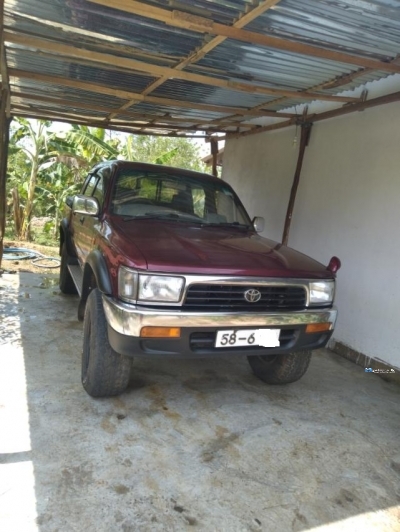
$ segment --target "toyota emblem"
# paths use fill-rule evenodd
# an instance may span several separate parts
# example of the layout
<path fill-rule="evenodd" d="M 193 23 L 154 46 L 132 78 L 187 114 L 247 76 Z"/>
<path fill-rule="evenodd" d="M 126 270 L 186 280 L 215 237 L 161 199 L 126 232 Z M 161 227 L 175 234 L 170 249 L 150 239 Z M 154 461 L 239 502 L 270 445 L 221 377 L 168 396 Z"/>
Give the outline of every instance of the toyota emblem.
<path fill-rule="evenodd" d="M 259 290 L 255 289 L 249 289 L 244 292 L 244 297 L 248 302 L 253 303 L 258 302 L 261 298 L 261 294 Z"/>

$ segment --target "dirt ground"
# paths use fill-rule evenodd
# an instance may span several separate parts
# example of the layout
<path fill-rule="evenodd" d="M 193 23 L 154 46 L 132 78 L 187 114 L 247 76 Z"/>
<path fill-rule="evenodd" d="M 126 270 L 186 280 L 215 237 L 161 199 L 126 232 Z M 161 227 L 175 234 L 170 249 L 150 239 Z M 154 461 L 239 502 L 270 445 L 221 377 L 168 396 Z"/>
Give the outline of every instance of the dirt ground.
<path fill-rule="evenodd" d="M 32 263 L 32 259 L 8 260 L 7 258 L 7 254 L 4 254 L 0 270 L 4 270 L 6 273 L 21 272 L 27 272 L 43 274 L 50 273 L 59 275 L 59 265 L 53 261 L 40 261 L 39 266 Z M 39 245 L 32 242 L 19 241 L 15 240 L 5 240 L 4 244 L 4 248 L 12 247 L 30 249 L 39 252 L 47 257 L 60 258 L 58 247 L 54 247 Z"/>

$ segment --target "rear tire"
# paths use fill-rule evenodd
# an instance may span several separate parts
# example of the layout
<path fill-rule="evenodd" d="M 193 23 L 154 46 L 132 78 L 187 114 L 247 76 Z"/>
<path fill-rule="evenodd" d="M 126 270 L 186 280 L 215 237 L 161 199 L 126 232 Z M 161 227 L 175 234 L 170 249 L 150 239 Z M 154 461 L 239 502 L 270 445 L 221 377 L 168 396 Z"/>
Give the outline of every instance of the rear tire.
<path fill-rule="evenodd" d="M 311 351 L 298 352 L 281 355 L 249 356 L 247 357 L 254 374 L 263 381 L 269 384 L 286 384 L 294 382 L 300 379 L 307 371 L 312 355 Z"/>
<path fill-rule="evenodd" d="M 115 352 L 110 345 L 108 338 L 107 327 L 107 323 L 103 307 L 102 297 L 100 292 L 96 287 L 89 295 L 86 305 L 84 320 L 84 333 L 82 363 L 82 384 L 87 393 L 93 397 L 105 397 L 118 395 L 125 391 L 128 385 L 132 360 L 128 357 Z"/>
<path fill-rule="evenodd" d="M 61 257 L 60 271 L 59 284 L 60 291 L 64 294 L 77 294 L 77 290 L 70 272 L 68 268 L 68 254 L 66 245 L 65 241 L 62 246 Z"/>

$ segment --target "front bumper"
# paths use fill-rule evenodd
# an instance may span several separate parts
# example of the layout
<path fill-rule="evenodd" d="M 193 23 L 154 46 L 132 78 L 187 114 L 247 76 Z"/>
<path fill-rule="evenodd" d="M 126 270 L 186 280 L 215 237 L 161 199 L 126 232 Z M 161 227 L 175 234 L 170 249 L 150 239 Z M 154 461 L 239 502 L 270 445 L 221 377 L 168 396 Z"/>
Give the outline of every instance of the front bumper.
<path fill-rule="evenodd" d="M 190 357 L 202 357 L 228 354 L 247 355 L 275 354 L 314 349 L 325 346 L 331 335 L 336 321 L 337 313 L 336 308 L 277 313 L 214 313 L 186 312 L 178 309 L 170 310 L 150 309 L 124 303 L 103 294 L 103 305 L 107 320 L 110 344 L 116 352 L 129 356 L 140 356 L 163 355 Z M 253 347 L 215 348 L 212 341 L 217 331 L 223 329 L 248 329 L 252 328 L 281 328 L 281 346 L 277 348 Z M 148 339 L 140 338 L 141 329 L 146 326 L 161 327 L 181 327 L 181 335 L 180 339 Z M 331 331 L 311 334 L 305 332 L 306 325 L 312 323 L 332 323 Z"/>

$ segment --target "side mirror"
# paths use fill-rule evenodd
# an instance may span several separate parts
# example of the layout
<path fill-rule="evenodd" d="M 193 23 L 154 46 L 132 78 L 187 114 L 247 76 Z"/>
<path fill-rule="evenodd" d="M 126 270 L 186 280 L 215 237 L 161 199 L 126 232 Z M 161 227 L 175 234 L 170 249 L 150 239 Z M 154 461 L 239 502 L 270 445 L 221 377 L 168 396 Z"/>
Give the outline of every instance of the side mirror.
<path fill-rule="evenodd" d="M 74 197 L 72 196 L 67 196 L 67 197 L 65 201 L 66 205 L 71 208 L 72 208 L 73 204 Z"/>
<path fill-rule="evenodd" d="M 265 225 L 265 221 L 263 217 L 255 217 L 252 221 L 253 226 L 255 230 L 258 233 L 260 233 L 265 230 L 264 229 Z"/>
<path fill-rule="evenodd" d="M 333 256 L 330 261 L 327 267 L 327 270 L 333 272 L 331 273 L 335 273 L 339 270 L 341 266 L 341 262 L 339 258 L 335 256 Z"/>
<path fill-rule="evenodd" d="M 100 207 L 99 203 L 97 199 L 93 197 L 89 197 L 81 195 L 76 195 L 73 200 L 73 213 L 82 214 L 95 217 L 99 215 L 100 211 Z"/>

